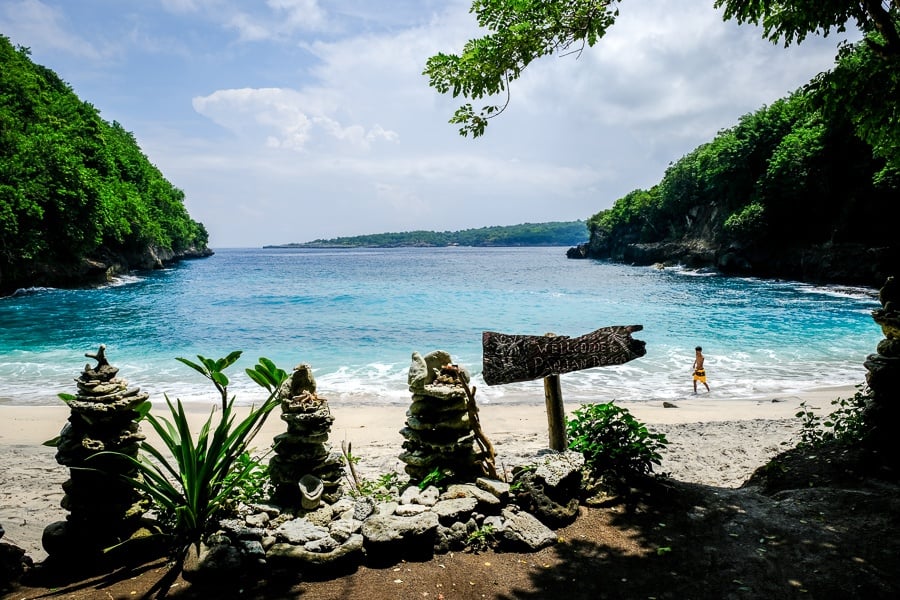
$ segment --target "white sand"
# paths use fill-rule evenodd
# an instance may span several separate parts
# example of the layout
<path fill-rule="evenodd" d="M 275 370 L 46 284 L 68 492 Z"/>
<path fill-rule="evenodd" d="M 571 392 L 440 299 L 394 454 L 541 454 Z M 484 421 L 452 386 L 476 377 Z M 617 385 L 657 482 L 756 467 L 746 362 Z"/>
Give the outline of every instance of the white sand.
<path fill-rule="evenodd" d="M 794 417 L 803 401 L 827 414 L 832 408 L 829 402 L 838 397 L 850 397 L 856 392 L 853 386 L 814 390 L 800 395 L 761 400 L 719 400 L 703 394 L 676 402 L 678 408 L 666 408 L 660 403 L 618 403 L 655 431 L 665 433 L 669 443 L 658 471 L 680 480 L 722 487 L 738 487 L 760 466 L 795 442 L 801 422 Z M 55 449 L 40 444 L 58 435 L 68 417 L 68 409 L 64 405 L 35 407 L 0 405 L 0 523 L 7 532 L 2 540 L 23 547 L 36 562 L 47 557 L 39 539 L 46 524 L 65 519 L 66 513 L 59 505 L 63 495 L 61 485 L 68 477 L 68 470 L 55 462 Z M 370 477 L 393 470 L 402 473 L 403 464 L 398 460 L 403 439 L 399 432 L 405 421 L 406 406 L 331 406 L 335 419 L 330 439 L 336 449 L 344 438 L 352 444 L 352 453 L 360 458 L 357 468 L 361 476 Z M 480 424 L 497 451 L 497 470 L 528 462 L 535 453 L 548 447 L 547 419 L 544 404 L 481 405 Z M 284 423 L 274 413 L 254 443 L 258 449 L 268 448 L 274 436 L 285 431 Z M 199 407 L 192 414 L 198 424 L 209 414 L 209 408 Z M 142 428 L 153 442 L 149 425 Z M 566 406 L 568 413 L 578 406 Z"/>

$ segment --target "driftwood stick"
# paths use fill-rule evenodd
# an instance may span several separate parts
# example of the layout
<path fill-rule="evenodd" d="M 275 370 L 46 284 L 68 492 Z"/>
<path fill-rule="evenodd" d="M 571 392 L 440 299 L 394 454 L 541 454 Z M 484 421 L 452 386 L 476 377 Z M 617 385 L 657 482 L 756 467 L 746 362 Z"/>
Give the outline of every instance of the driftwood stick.
<path fill-rule="evenodd" d="M 483 462 L 483 466 L 486 468 L 488 476 L 494 479 L 498 479 L 498 476 L 495 465 L 495 452 L 491 443 L 481 429 L 477 405 L 474 397 L 476 389 L 474 386 L 470 389 L 460 373 L 459 380 L 466 394 L 468 401 L 466 404 L 471 426 L 477 441 L 483 452 L 487 455 Z"/>
<path fill-rule="evenodd" d="M 357 475 L 352 455 L 351 454 L 352 443 L 344 439 L 341 443 L 342 452 L 347 462 L 355 486 L 359 491 L 360 487 L 360 481 Z"/>

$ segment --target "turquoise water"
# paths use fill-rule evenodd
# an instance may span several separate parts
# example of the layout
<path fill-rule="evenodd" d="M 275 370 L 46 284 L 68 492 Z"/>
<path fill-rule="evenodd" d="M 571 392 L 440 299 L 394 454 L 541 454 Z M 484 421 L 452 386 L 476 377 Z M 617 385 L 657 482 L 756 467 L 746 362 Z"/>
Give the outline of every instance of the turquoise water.
<path fill-rule="evenodd" d="M 481 402 L 543 402 L 542 381 L 489 387 L 481 379 L 481 334 L 484 330 L 533 335 L 582 335 L 602 326 L 641 324 L 645 329 L 634 336 L 647 342 L 647 355 L 630 363 L 561 375 L 565 401 L 653 400 L 682 398 L 691 391 L 693 347 L 703 345 L 712 396 L 719 399 L 774 397 L 825 386 L 863 383 L 863 362 L 882 337 L 870 314 L 877 305 L 876 290 L 724 277 L 678 269 L 656 269 L 565 258 L 565 248 L 452 248 L 430 249 L 305 250 L 301 249 L 221 249 L 208 259 L 183 263 L 175 268 L 121 279 L 110 287 L 77 290 L 33 289 L 0 300 L 0 403 L 53 405 L 59 392 L 74 392 L 74 379 L 101 343 L 123 377 L 161 403 L 163 393 L 192 402 L 216 402 L 216 395 L 199 375 L 173 358 L 218 357 L 243 349 L 243 358 L 229 371 L 239 404 L 256 401 L 264 395 L 242 372 L 264 355 L 286 370 L 303 361 L 313 366 L 319 393 L 333 403 L 409 403 L 406 378 L 411 353 L 443 349 L 472 374 Z"/>

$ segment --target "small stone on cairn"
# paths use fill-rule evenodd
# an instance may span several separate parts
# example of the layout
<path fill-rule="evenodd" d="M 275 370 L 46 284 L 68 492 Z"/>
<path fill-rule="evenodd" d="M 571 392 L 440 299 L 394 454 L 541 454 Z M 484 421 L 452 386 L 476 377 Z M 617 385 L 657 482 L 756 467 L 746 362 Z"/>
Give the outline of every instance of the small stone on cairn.
<path fill-rule="evenodd" d="M 316 383 L 309 364 L 301 364 L 295 368 L 290 378 L 284 382 L 278 392 L 282 411 L 281 417 L 287 424 L 287 432 L 274 437 L 274 457 L 270 460 L 269 475 L 275 489 L 272 500 L 278 505 L 311 509 L 318 505 L 319 500 L 332 504 L 340 497 L 344 463 L 343 456 L 338 452 L 333 452 L 327 444 L 331 427 L 334 420 L 326 400 L 316 395 Z M 320 479 L 322 486 L 315 485 L 315 479 Z M 309 498 L 310 492 L 322 497 Z"/>

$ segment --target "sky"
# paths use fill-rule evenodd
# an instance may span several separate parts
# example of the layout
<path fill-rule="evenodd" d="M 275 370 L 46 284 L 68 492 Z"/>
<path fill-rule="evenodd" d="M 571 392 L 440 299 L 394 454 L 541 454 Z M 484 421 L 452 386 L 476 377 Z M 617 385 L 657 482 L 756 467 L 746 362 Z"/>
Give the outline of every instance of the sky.
<path fill-rule="evenodd" d="M 53 70 L 109 122 L 116 121 L 133 134 L 146 155 L 185 196 L 189 214 L 208 228 L 211 248 L 253 247 L 373 233 L 424 230 L 442 231 L 531 222 L 585 220 L 634 189 L 656 185 L 669 165 L 742 117 L 790 93 L 833 65 L 838 43 L 858 33 L 814 37 L 788 49 L 765 40 L 759 28 L 724 21 L 711 0 L 625 0 L 619 18 L 603 39 L 579 55 L 546 57 L 528 67 L 511 88 L 511 104 L 478 139 L 462 138 L 448 120 L 461 100 L 436 93 L 422 73 L 428 57 L 438 52 L 458 53 L 467 40 L 481 35 L 467 0 L 0 0 L 0 33 L 31 50 L 32 60 Z"/>

